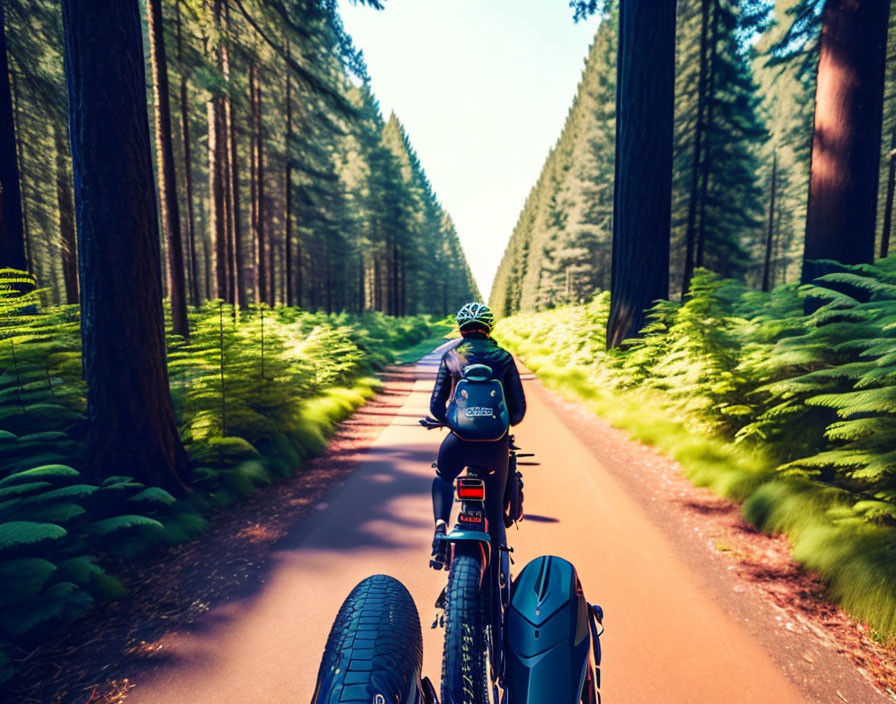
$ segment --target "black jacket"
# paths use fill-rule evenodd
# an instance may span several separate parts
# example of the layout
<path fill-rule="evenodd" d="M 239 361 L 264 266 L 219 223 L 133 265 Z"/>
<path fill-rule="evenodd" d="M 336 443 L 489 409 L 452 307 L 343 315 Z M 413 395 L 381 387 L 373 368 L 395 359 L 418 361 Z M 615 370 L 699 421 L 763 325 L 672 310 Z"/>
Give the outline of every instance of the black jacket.
<path fill-rule="evenodd" d="M 512 355 L 497 344 L 483 333 L 473 333 L 464 338 L 459 339 L 455 345 L 445 352 L 441 361 L 430 403 L 430 411 L 433 417 L 444 422 L 446 418 L 446 407 L 455 383 L 461 379 L 464 367 L 474 364 L 485 364 L 492 368 L 495 378 L 502 383 L 511 424 L 515 425 L 522 421 L 526 410 L 525 396 L 519 374 Z"/>

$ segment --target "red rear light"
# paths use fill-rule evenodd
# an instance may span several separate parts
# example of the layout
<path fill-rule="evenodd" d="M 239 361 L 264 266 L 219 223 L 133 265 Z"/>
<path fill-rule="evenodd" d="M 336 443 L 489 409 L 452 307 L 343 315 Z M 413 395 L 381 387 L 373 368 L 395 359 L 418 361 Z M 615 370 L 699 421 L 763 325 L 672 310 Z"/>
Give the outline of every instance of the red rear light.
<path fill-rule="evenodd" d="M 459 479 L 457 486 L 457 495 L 460 500 L 478 500 L 483 501 L 485 498 L 485 490 L 484 481 L 477 479 Z"/>

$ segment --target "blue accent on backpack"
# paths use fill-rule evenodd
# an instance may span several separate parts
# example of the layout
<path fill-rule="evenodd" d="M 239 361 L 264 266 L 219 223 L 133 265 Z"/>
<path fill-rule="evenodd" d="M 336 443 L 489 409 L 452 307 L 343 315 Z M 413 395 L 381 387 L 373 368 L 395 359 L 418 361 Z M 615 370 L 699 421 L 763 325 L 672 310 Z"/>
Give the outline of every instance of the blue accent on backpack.
<path fill-rule="evenodd" d="M 492 368 L 483 364 L 473 364 L 463 369 L 463 378 L 457 382 L 447 408 L 446 415 L 448 427 L 461 439 L 473 441 L 496 441 L 502 439 L 509 430 L 510 422 L 503 387 L 500 381 L 494 378 Z"/>

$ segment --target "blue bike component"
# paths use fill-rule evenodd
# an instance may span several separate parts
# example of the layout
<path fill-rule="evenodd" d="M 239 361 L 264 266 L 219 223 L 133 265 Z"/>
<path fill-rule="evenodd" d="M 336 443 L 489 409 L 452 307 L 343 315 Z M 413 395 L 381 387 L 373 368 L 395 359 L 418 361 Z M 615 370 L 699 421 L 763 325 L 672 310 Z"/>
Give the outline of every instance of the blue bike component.
<path fill-rule="evenodd" d="M 592 646 L 591 610 L 584 597 L 580 581 L 572 564 L 560 557 L 544 556 L 535 559 L 524 568 L 513 584 L 510 605 L 506 614 L 505 681 L 509 702 L 550 702 L 554 704 L 573 704 L 595 701 L 595 682 L 597 674 Z"/>
<path fill-rule="evenodd" d="M 488 533 L 480 531 L 471 530 L 455 529 L 442 538 L 442 540 L 453 543 L 457 542 L 474 541 L 488 543 L 490 543 L 490 537 Z"/>

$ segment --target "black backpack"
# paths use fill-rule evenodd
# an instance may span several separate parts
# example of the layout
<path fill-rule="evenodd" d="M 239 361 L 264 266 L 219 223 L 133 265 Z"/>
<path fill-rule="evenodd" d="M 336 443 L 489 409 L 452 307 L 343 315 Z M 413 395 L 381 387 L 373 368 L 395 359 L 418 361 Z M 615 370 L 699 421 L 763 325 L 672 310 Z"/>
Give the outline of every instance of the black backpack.
<path fill-rule="evenodd" d="M 499 380 L 493 378 L 493 370 L 488 365 L 474 364 L 463 369 L 463 377 L 457 382 L 447 408 L 446 415 L 448 427 L 461 439 L 473 441 L 496 441 L 502 439 L 508 431 L 510 426 L 509 418 L 503 386 Z"/>

